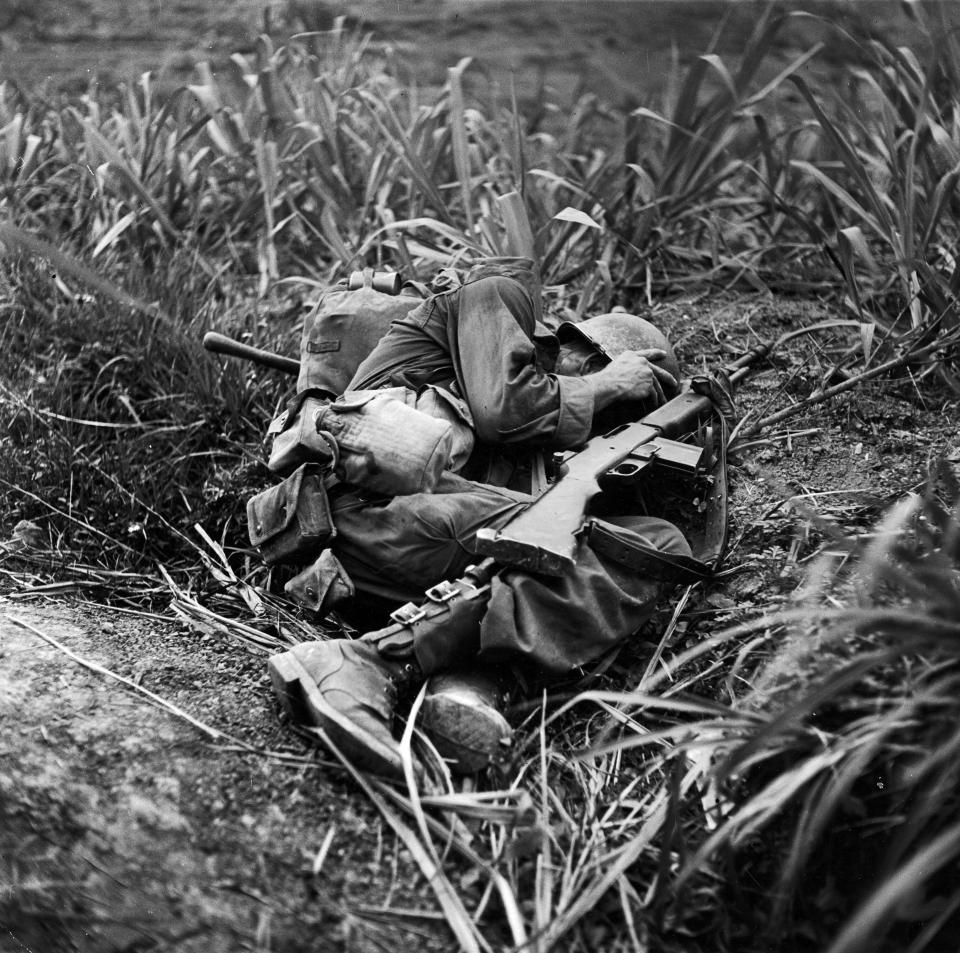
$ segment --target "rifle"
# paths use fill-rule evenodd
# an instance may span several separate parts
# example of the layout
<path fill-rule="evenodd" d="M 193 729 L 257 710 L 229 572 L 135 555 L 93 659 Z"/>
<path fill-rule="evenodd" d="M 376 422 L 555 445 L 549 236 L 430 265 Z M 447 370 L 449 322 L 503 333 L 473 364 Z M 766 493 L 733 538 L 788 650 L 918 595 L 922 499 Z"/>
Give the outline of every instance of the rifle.
<path fill-rule="evenodd" d="M 694 477 L 713 464 L 706 449 L 677 439 L 698 430 L 718 412 L 708 391 L 709 379 L 699 378 L 687 383 L 689 388 L 637 421 L 621 425 L 607 433 L 590 439 L 582 449 L 565 457 L 562 476 L 513 521 L 501 530 L 481 529 L 476 536 L 478 552 L 504 565 L 553 576 L 561 576 L 575 566 L 578 540 L 590 502 L 607 487 L 633 483 L 647 470 L 655 467 Z M 763 345 L 751 350 L 724 370 L 731 385 L 748 375 L 752 366 L 771 351 L 771 345 Z M 722 536 L 712 555 L 719 559 Z M 725 498 L 725 486 L 714 489 Z M 724 472 L 716 482 L 726 482 Z M 614 540 L 603 540 L 612 547 Z"/>
<path fill-rule="evenodd" d="M 638 420 L 591 439 L 582 449 L 567 455 L 563 473 L 528 508 L 501 530 L 481 529 L 477 535 L 477 550 L 485 557 L 456 580 L 442 582 L 426 590 L 423 601 L 408 603 L 391 613 L 391 626 L 361 636 L 386 656 L 405 657 L 416 643 L 419 662 L 430 667 L 441 654 L 453 626 L 465 638 L 465 633 L 477 630 L 490 594 L 490 580 L 501 568 L 516 567 L 557 577 L 574 566 L 578 535 L 586 528 L 592 548 L 653 577 L 688 582 L 710 578 L 726 541 L 726 479 L 724 433 L 715 451 L 676 439 L 697 430 L 719 412 L 707 389 L 709 378 L 696 378 L 686 383 L 688 388 L 656 410 Z M 710 472 L 714 482 L 705 518 L 706 551 L 696 558 L 664 554 L 635 542 L 628 543 L 590 519 L 583 526 L 589 502 L 605 488 L 631 486 L 650 468 L 694 476 Z M 774 344 L 755 347 L 724 370 L 731 386 L 746 377 L 755 363 L 770 353 Z"/>

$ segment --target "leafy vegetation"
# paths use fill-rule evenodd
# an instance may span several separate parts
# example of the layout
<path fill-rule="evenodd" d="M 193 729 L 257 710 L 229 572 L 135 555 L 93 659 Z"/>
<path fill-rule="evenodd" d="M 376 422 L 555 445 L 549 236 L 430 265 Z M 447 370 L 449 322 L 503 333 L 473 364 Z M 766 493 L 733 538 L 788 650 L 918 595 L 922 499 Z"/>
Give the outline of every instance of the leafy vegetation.
<path fill-rule="evenodd" d="M 288 623 L 286 638 L 303 635 L 245 549 L 242 500 L 267 479 L 256 448 L 286 382 L 204 354 L 198 341 L 210 327 L 270 350 L 288 350 L 311 291 L 359 264 L 389 266 L 426 281 L 440 268 L 504 248 L 497 196 L 521 190 L 533 225 L 551 317 L 574 316 L 686 287 L 827 287 L 861 325 L 860 339 L 834 356 L 831 372 L 848 374 L 921 349 L 943 387 L 958 387 L 947 343 L 957 327 L 956 191 L 960 173 L 960 56 L 954 35 L 926 22 L 928 47 L 909 51 L 883 39 L 859 40 L 858 109 L 801 75 L 818 50 L 784 62 L 775 41 L 788 20 L 770 7 L 733 63 L 712 50 L 672 76 L 664 104 L 619 110 L 581 96 L 556 131 L 529 128 L 518 108 L 492 108 L 470 95 L 468 60 L 450 70 L 443 90 L 428 94 L 399 80 L 401 64 L 368 37 L 339 28 L 276 45 L 267 38 L 217 71 L 200 66 L 192 83 L 160 101 L 148 76 L 129 90 L 48 103 L 6 85 L 0 92 L 0 275 L 4 520 L 38 523 L 48 545 L 18 550 L 12 586 L 65 579 L 128 601 L 170 596 L 180 616 L 210 620 L 195 572 Z M 809 579 L 804 605 L 730 629 L 669 660 L 672 682 L 652 663 L 633 690 L 597 688 L 531 711 L 523 741 L 496 791 L 457 792 L 438 762 L 438 792 L 397 791 L 356 776 L 427 874 L 462 948 L 688 949 L 934 949 L 957 928 L 960 839 L 956 821 L 958 541 L 957 490 L 943 469 L 923 497 L 909 497 L 870 535 L 834 534 Z M 260 651 L 283 640 L 254 612 L 220 627 Z M 453 852 L 477 889 L 471 910 L 452 885 Z M 773 108 L 790 87 L 800 91 L 803 113 Z M 657 653 L 660 658 L 684 607 L 681 602 Z M 194 533 L 193 525 L 218 528 L 219 541 Z"/>
<path fill-rule="evenodd" d="M 885 331 L 907 320 L 911 328 L 925 330 L 957 326 L 954 299 L 960 277 L 951 248 L 956 246 L 955 195 L 960 169 L 960 149 L 956 140 L 957 40 L 953 31 L 938 32 L 919 5 L 916 10 L 932 52 L 923 64 L 912 50 L 875 38 L 860 46 L 867 67 L 853 71 L 852 102 L 837 101 L 835 116 L 831 119 L 810 87 L 799 77 L 793 78 L 822 131 L 828 153 L 820 163 L 793 159 L 793 166 L 821 185 L 823 206 L 817 211 L 821 225 L 836 233 L 837 258 L 851 306 L 871 330 L 875 324 Z"/>
<path fill-rule="evenodd" d="M 798 926 L 819 921 L 818 934 L 807 938 L 833 952 L 882 948 L 885 939 L 898 948 L 920 949 L 951 932 L 960 901 L 954 863 L 960 849 L 955 804 L 955 642 L 958 631 L 958 483 L 946 466 L 931 478 L 924 496 L 910 495 L 892 509 L 866 540 L 837 534 L 808 575 L 803 600 L 795 608 L 722 633 L 675 660 L 679 668 L 721 646 L 736 659 L 725 673 L 728 685 L 736 685 L 738 672 L 749 671 L 749 687 L 726 705 L 703 704 L 699 719 L 689 700 L 673 701 L 661 674 L 618 701 L 626 716 L 616 739 L 591 746 L 595 755 L 672 742 L 658 759 L 685 782 L 672 788 L 677 815 L 684 818 L 678 837 L 678 863 L 669 877 L 668 903 L 682 910 L 705 878 L 722 876 L 732 893 L 755 894 L 754 880 L 765 883 L 755 928 L 774 944 L 796 943 Z M 850 573 L 836 574 L 838 563 L 850 561 Z"/>

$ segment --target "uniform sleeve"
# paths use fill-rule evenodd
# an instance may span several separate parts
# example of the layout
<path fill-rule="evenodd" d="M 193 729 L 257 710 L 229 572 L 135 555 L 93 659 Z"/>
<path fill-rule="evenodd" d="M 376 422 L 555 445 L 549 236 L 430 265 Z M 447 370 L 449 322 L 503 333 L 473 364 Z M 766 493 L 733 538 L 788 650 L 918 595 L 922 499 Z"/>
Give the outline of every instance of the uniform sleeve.
<path fill-rule="evenodd" d="M 594 414 L 594 389 L 587 380 L 545 373 L 538 363 L 533 339 L 535 317 L 530 296 L 520 283 L 508 277 L 489 276 L 463 286 L 456 295 L 447 299 L 447 336 L 458 382 L 473 416 L 478 437 L 485 442 L 503 444 L 529 444 L 564 450 L 581 444 L 588 438 Z"/>

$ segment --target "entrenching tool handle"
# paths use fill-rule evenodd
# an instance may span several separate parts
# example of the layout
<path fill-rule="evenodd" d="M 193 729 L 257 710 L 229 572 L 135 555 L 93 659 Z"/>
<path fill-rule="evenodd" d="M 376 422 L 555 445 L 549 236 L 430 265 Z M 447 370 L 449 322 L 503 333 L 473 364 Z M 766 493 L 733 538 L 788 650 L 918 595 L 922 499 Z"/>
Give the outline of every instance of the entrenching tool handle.
<path fill-rule="evenodd" d="M 300 367 L 299 361 L 239 342 L 222 334 L 210 331 L 205 334 L 203 340 L 204 348 L 213 352 L 249 360 L 267 367 L 295 375 L 299 373 Z"/>

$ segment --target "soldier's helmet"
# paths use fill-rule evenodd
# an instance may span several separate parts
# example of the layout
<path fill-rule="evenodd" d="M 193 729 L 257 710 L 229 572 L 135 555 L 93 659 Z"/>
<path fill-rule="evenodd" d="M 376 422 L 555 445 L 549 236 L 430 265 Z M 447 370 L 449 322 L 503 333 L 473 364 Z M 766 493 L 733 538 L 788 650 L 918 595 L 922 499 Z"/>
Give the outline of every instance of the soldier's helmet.
<path fill-rule="evenodd" d="M 589 318 L 579 322 L 562 322 L 556 332 L 561 345 L 566 342 L 585 342 L 608 360 L 612 360 L 625 351 L 658 348 L 666 351 L 666 357 L 656 362 L 680 381 L 680 368 L 673 349 L 665 335 L 649 321 L 639 316 L 624 311 L 604 314 Z"/>

